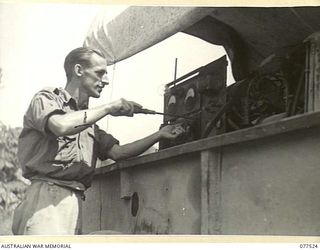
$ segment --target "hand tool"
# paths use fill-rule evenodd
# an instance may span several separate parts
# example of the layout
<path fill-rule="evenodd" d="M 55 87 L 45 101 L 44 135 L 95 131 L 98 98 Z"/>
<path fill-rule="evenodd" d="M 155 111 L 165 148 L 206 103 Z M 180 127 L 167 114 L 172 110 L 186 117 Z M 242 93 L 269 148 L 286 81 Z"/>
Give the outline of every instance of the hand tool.
<path fill-rule="evenodd" d="M 193 120 L 189 117 L 187 117 L 185 116 L 172 114 L 159 112 L 143 108 L 139 108 L 135 107 L 134 109 L 134 113 L 137 114 L 151 114 L 155 115 L 156 114 L 168 116 L 187 119 L 189 120 Z"/>

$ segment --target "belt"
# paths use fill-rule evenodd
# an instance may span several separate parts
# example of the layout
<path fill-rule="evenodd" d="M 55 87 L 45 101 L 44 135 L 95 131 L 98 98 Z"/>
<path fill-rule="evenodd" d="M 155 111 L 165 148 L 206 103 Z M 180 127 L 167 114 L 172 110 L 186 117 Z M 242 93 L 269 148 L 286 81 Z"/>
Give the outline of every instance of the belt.
<path fill-rule="evenodd" d="M 55 185 L 69 190 L 79 195 L 84 202 L 86 197 L 85 198 L 84 190 L 83 190 L 79 187 L 75 187 L 75 188 L 65 185 L 58 183 L 53 179 L 45 177 L 46 178 L 40 177 L 35 177 L 30 179 L 32 180 L 30 181 L 42 181 L 46 182 L 50 185 Z"/>
<path fill-rule="evenodd" d="M 67 186 L 61 185 L 58 184 L 50 181 L 41 180 L 41 181 L 45 181 L 46 182 L 50 185 L 55 185 L 60 187 L 63 188 L 67 189 L 73 192 L 80 197 L 82 201 L 85 201 L 86 197 L 83 190 L 78 190 Z"/>
<path fill-rule="evenodd" d="M 64 188 L 65 188 L 73 192 L 78 195 L 79 195 L 79 196 L 83 202 L 84 200 L 85 202 L 86 197 L 83 190 L 80 190 L 76 189 L 66 186 L 60 185 L 56 183 L 50 182 L 47 183 L 54 185 Z"/>

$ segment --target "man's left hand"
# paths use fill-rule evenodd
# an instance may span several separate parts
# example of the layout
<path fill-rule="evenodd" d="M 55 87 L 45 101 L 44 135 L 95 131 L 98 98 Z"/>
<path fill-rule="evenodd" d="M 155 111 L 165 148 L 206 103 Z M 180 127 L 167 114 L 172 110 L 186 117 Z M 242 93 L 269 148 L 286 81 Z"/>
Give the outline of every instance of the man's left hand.
<path fill-rule="evenodd" d="M 174 139 L 176 138 L 185 132 L 185 130 L 180 124 L 176 124 L 174 125 L 169 125 L 162 127 L 159 131 L 161 138 L 166 139 Z"/>

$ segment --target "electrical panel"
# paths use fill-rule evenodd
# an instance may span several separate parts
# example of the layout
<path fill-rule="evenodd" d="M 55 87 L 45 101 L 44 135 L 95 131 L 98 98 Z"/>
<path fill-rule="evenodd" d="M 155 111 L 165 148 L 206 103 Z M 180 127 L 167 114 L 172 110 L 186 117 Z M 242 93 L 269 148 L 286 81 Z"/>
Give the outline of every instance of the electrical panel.
<path fill-rule="evenodd" d="M 306 111 L 305 106 L 306 97 L 305 92 L 305 76 L 307 71 L 305 63 L 307 52 L 304 43 L 299 45 L 289 46 L 278 50 L 268 57 L 258 66 L 256 70 L 249 75 L 244 79 L 229 86 L 227 90 L 227 99 L 228 107 L 226 110 L 226 132 L 232 131 L 282 119 L 282 118 L 304 113 Z"/>
<path fill-rule="evenodd" d="M 186 132 L 185 134 L 172 141 L 166 140 L 159 141 L 159 149 L 171 147 L 180 144 L 219 134 L 225 131 L 224 113 L 220 111 L 225 107 L 226 99 L 226 78 L 227 60 L 225 55 L 219 59 L 208 64 L 193 71 L 166 85 L 166 90 L 164 96 L 164 113 L 169 115 L 165 115 L 163 125 L 180 123 L 185 128 Z M 182 118 L 175 117 L 180 115 Z"/>
<path fill-rule="evenodd" d="M 173 141 L 163 140 L 159 142 L 159 149 L 171 147 L 176 145 L 262 124 L 268 122 L 273 122 L 291 116 L 308 112 L 320 110 L 320 96 L 317 91 L 319 86 L 319 61 L 320 33 L 316 33 L 305 42 L 281 48 L 266 58 L 251 72 L 243 79 L 226 87 L 226 77 L 227 61 L 225 56 L 191 72 L 180 78 L 166 85 L 164 97 L 164 120 L 163 125 L 180 123 L 187 132 Z"/>

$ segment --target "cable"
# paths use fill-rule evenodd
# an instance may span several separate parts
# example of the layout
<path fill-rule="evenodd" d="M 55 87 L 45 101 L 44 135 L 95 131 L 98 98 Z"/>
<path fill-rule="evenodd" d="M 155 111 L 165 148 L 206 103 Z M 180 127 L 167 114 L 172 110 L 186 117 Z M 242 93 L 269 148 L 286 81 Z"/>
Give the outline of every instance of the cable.
<path fill-rule="evenodd" d="M 110 84 L 110 89 L 109 100 L 111 103 L 112 98 L 113 98 L 114 82 L 115 75 L 116 63 L 113 64 L 112 74 L 112 78 Z M 109 128 L 109 120 L 110 116 L 107 116 L 106 119 L 107 119 L 106 122 L 106 129 L 108 132 Z"/>

